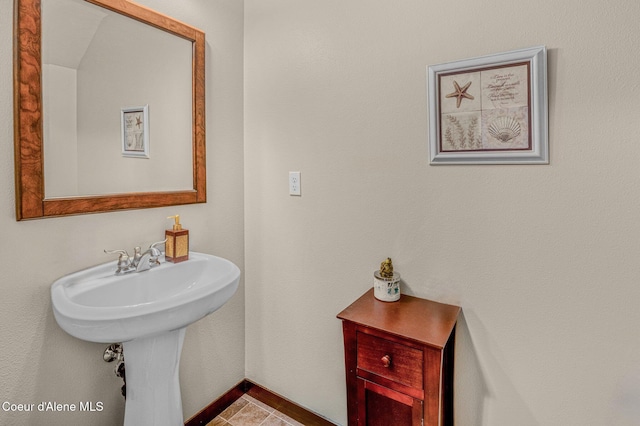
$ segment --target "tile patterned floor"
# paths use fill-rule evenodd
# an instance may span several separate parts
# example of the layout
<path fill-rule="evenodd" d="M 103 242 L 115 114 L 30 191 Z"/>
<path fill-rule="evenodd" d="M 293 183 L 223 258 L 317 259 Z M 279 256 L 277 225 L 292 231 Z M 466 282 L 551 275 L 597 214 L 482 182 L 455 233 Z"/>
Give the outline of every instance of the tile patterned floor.
<path fill-rule="evenodd" d="M 237 400 L 217 417 L 206 425 L 209 426 L 305 426 L 298 422 L 282 413 L 246 394 Z"/>

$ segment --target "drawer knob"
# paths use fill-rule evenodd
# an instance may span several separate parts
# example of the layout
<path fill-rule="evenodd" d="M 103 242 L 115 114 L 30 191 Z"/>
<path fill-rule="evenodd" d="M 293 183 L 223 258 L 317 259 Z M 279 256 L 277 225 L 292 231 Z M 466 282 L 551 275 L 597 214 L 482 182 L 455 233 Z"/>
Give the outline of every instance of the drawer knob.
<path fill-rule="evenodd" d="M 388 355 L 384 355 L 381 359 L 383 366 L 386 368 L 390 367 L 391 363 L 391 357 Z"/>

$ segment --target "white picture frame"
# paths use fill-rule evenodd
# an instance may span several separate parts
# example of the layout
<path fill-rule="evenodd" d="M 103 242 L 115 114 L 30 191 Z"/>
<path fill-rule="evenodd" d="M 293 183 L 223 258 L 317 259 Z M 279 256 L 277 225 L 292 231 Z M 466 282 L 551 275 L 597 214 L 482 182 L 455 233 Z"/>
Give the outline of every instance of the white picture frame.
<path fill-rule="evenodd" d="M 148 105 L 143 105 L 145 106 L 124 108 L 121 109 L 121 126 L 122 154 L 124 157 L 145 158 L 150 158 L 149 153 L 149 122 Z"/>
<path fill-rule="evenodd" d="M 546 46 L 528 48 L 436 65 L 428 66 L 429 154 L 431 165 L 450 164 L 548 164 L 548 110 Z"/>

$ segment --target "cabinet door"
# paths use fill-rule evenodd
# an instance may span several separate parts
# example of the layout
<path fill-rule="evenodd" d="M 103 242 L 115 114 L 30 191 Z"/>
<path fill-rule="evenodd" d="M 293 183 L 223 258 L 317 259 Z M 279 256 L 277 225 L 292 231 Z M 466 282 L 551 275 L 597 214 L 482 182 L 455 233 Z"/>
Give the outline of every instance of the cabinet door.
<path fill-rule="evenodd" d="M 422 401 L 358 377 L 357 390 L 358 388 L 358 426 L 421 426 L 423 415 L 423 405 Z"/>

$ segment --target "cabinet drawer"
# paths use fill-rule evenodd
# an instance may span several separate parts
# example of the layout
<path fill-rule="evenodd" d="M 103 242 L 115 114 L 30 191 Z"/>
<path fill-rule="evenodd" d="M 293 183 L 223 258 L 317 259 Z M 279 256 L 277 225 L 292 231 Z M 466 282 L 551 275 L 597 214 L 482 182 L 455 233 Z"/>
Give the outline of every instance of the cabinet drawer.
<path fill-rule="evenodd" d="M 364 333 L 358 331 L 357 336 L 357 367 L 382 377 L 413 388 L 419 389 L 423 389 L 423 351 L 412 347 Z"/>

